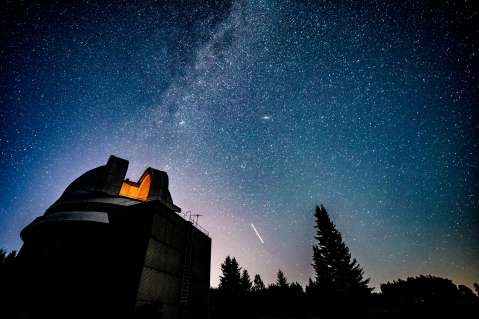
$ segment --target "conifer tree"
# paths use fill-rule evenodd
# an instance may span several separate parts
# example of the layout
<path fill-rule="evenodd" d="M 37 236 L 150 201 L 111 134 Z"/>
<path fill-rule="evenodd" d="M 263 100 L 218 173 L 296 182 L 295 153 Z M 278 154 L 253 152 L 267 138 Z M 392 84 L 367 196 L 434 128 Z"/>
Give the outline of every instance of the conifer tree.
<path fill-rule="evenodd" d="M 232 258 L 228 255 L 225 260 L 225 262 L 221 264 L 222 275 L 220 276 L 220 280 L 218 288 L 219 290 L 228 294 L 234 294 L 238 293 L 240 289 L 241 269 L 238 264 L 238 263 L 234 257 Z"/>
<path fill-rule="evenodd" d="M 251 283 L 250 277 L 247 270 L 245 269 L 244 269 L 241 276 L 240 281 L 240 287 L 241 291 L 246 292 L 247 292 L 251 291 L 252 285 L 252 281 Z"/>
<path fill-rule="evenodd" d="M 216 297 L 217 298 L 218 306 L 217 310 L 218 318 L 243 318 L 249 316 L 248 311 L 250 311 L 247 290 L 244 290 L 251 287 L 251 283 L 247 271 L 243 271 L 243 275 L 242 275 L 240 266 L 234 257 L 227 256 L 225 260 L 221 265 L 222 276 L 221 274 Z"/>
<path fill-rule="evenodd" d="M 284 288 L 288 287 L 289 285 L 286 277 L 281 269 L 279 269 L 277 275 L 276 285 L 279 287 Z"/>
<path fill-rule="evenodd" d="M 341 235 L 331 220 L 325 208 L 322 206 L 315 209 L 316 229 L 316 236 L 317 244 L 313 246 L 313 265 L 315 273 L 314 281 L 310 282 L 311 287 L 309 289 L 320 293 L 329 295 L 337 293 L 349 295 L 355 295 L 363 293 L 369 293 L 371 290 L 368 286 L 369 279 L 364 279 L 362 269 L 355 259 L 351 259 L 351 255 L 348 248 L 344 243 Z"/>
<path fill-rule="evenodd" d="M 254 278 L 254 284 L 252 288 L 253 291 L 258 292 L 264 291 L 265 287 L 265 286 L 259 274 L 256 274 Z"/>

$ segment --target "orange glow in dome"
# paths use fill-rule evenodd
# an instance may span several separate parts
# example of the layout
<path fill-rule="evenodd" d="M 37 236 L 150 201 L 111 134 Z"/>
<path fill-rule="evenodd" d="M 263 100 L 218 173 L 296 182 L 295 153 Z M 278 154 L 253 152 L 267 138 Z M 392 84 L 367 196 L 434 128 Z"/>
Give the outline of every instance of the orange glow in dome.
<path fill-rule="evenodd" d="M 122 196 L 143 201 L 146 201 L 148 197 L 151 181 L 151 177 L 148 173 L 147 175 L 143 176 L 138 183 L 132 182 L 128 180 L 124 181 L 120 190 L 119 196 Z"/>

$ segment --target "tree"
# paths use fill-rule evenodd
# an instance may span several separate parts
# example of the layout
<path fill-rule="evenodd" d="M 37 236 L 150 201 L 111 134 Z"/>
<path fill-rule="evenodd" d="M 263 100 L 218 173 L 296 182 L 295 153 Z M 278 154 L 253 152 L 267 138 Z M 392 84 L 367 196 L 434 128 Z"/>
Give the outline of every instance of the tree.
<path fill-rule="evenodd" d="M 253 291 L 256 292 L 260 292 L 264 291 L 265 287 L 265 286 L 259 274 L 256 274 L 254 278 L 254 284 L 252 288 Z"/>
<path fill-rule="evenodd" d="M 6 252 L 3 248 L 0 248 L 0 264 L 3 264 L 4 258 L 5 260 Z"/>
<path fill-rule="evenodd" d="M 225 260 L 221 265 L 222 274 L 220 277 L 219 285 L 215 295 L 216 308 L 215 313 L 218 318 L 239 318 L 244 317 L 245 313 L 249 308 L 244 306 L 244 300 L 246 296 L 242 290 L 242 283 L 241 268 L 234 257 L 227 256 Z M 243 276 L 243 280 L 245 280 L 246 276 Z"/>
<path fill-rule="evenodd" d="M 281 288 L 287 288 L 289 285 L 286 277 L 281 269 L 279 269 L 277 275 L 276 285 Z"/>
<path fill-rule="evenodd" d="M 401 317 L 407 317 L 412 315 L 419 317 L 458 318 L 467 317 L 467 314 L 475 313 L 479 313 L 479 298 L 473 293 L 471 289 L 463 285 L 456 286 L 450 279 L 426 275 L 422 275 L 415 277 L 409 277 L 405 280 L 399 279 L 397 281 L 389 282 L 380 285 L 382 298 L 385 306 L 402 315 Z"/>
<path fill-rule="evenodd" d="M 299 296 L 303 294 L 304 292 L 302 286 L 297 282 L 292 282 L 289 286 L 290 290 L 292 295 L 299 295 Z"/>
<path fill-rule="evenodd" d="M 240 288 L 241 272 L 240 274 L 241 269 L 238 264 L 238 263 L 234 257 L 232 258 L 228 255 L 225 260 L 225 262 L 221 264 L 221 268 L 222 274 L 220 277 L 220 282 L 218 288 L 221 291 L 228 294 L 236 294 L 239 292 Z"/>
<path fill-rule="evenodd" d="M 306 295 L 307 295 L 311 296 L 315 294 L 316 286 L 315 282 L 310 278 L 308 280 L 308 284 L 306 285 L 305 290 Z"/>
<path fill-rule="evenodd" d="M 247 292 L 251 291 L 252 285 L 252 281 L 251 283 L 250 277 L 247 270 L 245 269 L 244 269 L 240 278 L 240 290 L 243 292 Z"/>
<path fill-rule="evenodd" d="M 1 248 L 0 249 L 0 266 L 7 265 L 11 265 L 15 262 L 17 255 L 15 250 L 14 250 L 7 254 L 7 252 L 5 249 Z"/>
<path fill-rule="evenodd" d="M 14 263 L 15 263 L 16 257 L 17 259 L 17 254 L 15 250 L 13 250 L 5 257 L 4 262 L 5 264 L 10 265 Z"/>
<path fill-rule="evenodd" d="M 308 291 L 313 291 L 321 295 L 338 296 L 356 296 L 363 293 L 369 293 L 372 289 L 368 287 L 369 279 L 364 279 L 362 269 L 355 259 L 351 259 L 351 255 L 348 248 L 343 241 L 340 233 L 334 224 L 330 219 L 326 209 L 321 204 L 321 207 L 316 206 L 315 212 L 316 230 L 316 236 L 317 244 L 313 246 L 313 266 L 315 273 L 314 281 L 311 282 L 312 287 L 308 287 Z"/>

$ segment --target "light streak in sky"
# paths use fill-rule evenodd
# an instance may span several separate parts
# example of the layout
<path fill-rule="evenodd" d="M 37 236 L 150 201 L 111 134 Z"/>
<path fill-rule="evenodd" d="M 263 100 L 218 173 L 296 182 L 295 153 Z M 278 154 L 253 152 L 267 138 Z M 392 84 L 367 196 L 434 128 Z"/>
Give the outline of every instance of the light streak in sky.
<path fill-rule="evenodd" d="M 257 230 L 254 225 L 255 224 L 250 223 L 252 224 L 250 224 L 257 236 L 261 242 L 263 245 L 264 243 L 264 242 L 262 238 Z"/>

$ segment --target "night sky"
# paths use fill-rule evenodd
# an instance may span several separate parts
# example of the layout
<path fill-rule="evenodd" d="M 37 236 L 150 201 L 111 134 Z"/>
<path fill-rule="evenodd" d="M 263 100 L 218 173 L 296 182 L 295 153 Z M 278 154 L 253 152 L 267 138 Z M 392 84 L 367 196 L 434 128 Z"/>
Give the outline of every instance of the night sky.
<path fill-rule="evenodd" d="M 1 7 L 0 132 L 0 247 L 17 250 L 21 245 L 19 231 L 54 202 L 70 182 L 89 169 L 105 164 L 110 154 L 130 160 L 129 178 L 136 180 L 148 165 L 168 172 L 173 200 L 183 209 L 204 215 L 199 220 L 213 239 L 211 284 L 217 286 L 220 264 L 229 253 L 252 274 L 260 273 L 266 283 L 272 282 L 279 267 L 289 279 L 304 284 L 312 273 L 313 206 L 323 204 L 374 286 L 401 277 L 430 273 L 470 286 L 479 280 L 478 75 L 478 16 L 470 1 L 454 3 L 439 1 L 400 1 L 396 4 L 324 1 L 250 1 L 168 4 L 144 1 L 55 4 L 51 1 L 8 1 Z M 265 243 L 261 242 L 250 224 L 254 224 Z"/>

